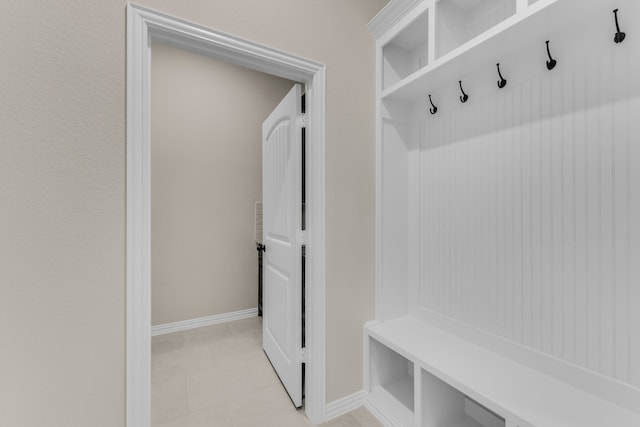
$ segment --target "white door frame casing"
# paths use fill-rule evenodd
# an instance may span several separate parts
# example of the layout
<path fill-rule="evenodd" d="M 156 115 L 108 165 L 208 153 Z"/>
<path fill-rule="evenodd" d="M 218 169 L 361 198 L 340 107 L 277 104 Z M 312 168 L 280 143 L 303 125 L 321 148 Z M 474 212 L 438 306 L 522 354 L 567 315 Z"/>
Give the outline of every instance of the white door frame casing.
<path fill-rule="evenodd" d="M 306 316 L 306 385 L 305 412 L 313 423 L 324 422 L 326 401 L 325 364 L 325 100 L 326 74 L 324 65 L 241 39 L 143 7 L 129 3 L 127 7 L 127 112 L 126 159 L 126 263 L 126 427 L 150 427 L 151 404 L 151 324 L 150 163 L 151 137 L 150 126 L 150 76 L 151 41 L 159 41 L 252 69 L 303 83 L 306 87 L 307 125 L 306 195 L 307 199 L 306 264 L 307 299 Z"/>

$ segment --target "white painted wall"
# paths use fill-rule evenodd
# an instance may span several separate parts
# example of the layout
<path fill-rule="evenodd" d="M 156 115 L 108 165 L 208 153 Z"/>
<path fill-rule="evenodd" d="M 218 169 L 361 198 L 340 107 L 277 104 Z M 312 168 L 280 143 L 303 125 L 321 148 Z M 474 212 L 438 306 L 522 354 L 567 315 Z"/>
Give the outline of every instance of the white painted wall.
<path fill-rule="evenodd" d="M 263 122 L 295 83 L 156 42 L 152 47 L 152 105 L 151 109 L 152 159 L 152 324 L 157 325 L 244 310 L 257 307 L 258 295 L 255 238 L 254 204 L 262 199 L 261 132 Z"/>
<path fill-rule="evenodd" d="M 53 3 L 11 0 L 3 2 L 0 25 L 0 182 L 0 334 L 4 343 L 0 348 L 0 425 L 66 427 L 80 426 L 111 427 L 124 426 L 125 360 L 125 204 L 125 1 L 91 2 L 75 0 Z M 374 242 L 374 48 L 366 24 L 384 4 L 386 0 L 232 0 L 179 2 L 163 0 L 143 0 L 142 4 L 205 25 L 327 64 L 327 398 L 329 402 L 359 390 L 362 385 L 362 323 L 373 317 Z"/>
<path fill-rule="evenodd" d="M 123 3 L 72 1 L 54 4 L 3 1 L 0 17 L 0 155 L 0 338 L 0 425 L 25 427 L 40 426 L 122 426 L 124 422 L 125 239 L 124 168 L 125 103 L 124 58 L 125 35 Z"/>

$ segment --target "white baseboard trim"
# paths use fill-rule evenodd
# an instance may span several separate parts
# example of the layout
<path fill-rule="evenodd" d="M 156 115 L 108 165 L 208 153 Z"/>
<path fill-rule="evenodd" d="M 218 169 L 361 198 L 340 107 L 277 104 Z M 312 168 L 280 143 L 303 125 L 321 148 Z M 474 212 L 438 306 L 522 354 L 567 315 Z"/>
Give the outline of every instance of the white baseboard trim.
<path fill-rule="evenodd" d="M 363 402 L 366 409 L 382 424 L 386 427 L 400 427 L 400 426 L 394 417 L 391 416 L 386 409 L 379 404 L 376 400 L 369 397 L 369 394 L 363 393 Z"/>
<path fill-rule="evenodd" d="M 249 318 L 257 316 L 258 312 L 258 308 L 249 309 L 209 316 L 193 319 L 158 325 L 151 327 L 151 336 L 155 336 L 160 335 L 183 331 L 196 328 Z"/>
<path fill-rule="evenodd" d="M 325 422 L 326 422 L 345 414 L 358 408 L 364 404 L 364 391 L 359 391 L 352 394 L 331 402 L 326 405 L 325 414 Z"/>

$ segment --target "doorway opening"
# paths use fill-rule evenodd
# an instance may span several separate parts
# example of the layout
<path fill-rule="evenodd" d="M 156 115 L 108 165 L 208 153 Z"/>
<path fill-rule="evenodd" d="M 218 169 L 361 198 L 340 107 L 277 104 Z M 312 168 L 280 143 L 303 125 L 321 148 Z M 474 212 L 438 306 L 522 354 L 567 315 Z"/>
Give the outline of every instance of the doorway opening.
<path fill-rule="evenodd" d="M 325 336 L 324 332 L 325 300 L 325 190 L 324 186 L 325 70 L 323 65 L 225 34 L 139 6 L 129 4 L 127 10 L 127 245 L 127 340 L 126 379 L 127 427 L 150 427 L 151 302 L 150 297 L 150 151 L 150 56 L 151 42 L 157 41 L 269 74 L 304 83 L 306 88 L 306 107 L 308 119 L 306 131 L 306 206 L 305 267 L 307 304 L 305 313 L 306 331 L 306 392 L 305 413 L 312 422 L 320 422 L 324 419 L 325 405 Z"/>
<path fill-rule="evenodd" d="M 152 390 L 152 420 L 154 424 L 171 418 L 187 416 L 202 409 L 204 399 L 210 401 L 208 407 L 226 400 L 250 401 L 238 397 L 273 382 L 274 377 L 256 368 L 265 365 L 265 352 L 270 361 L 296 408 L 302 407 L 302 366 L 299 327 L 302 323 L 300 261 L 301 242 L 295 241 L 302 229 L 302 131 L 302 84 L 152 41 L 151 94 L 151 172 Z M 264 254 L 265 304 L 264 321 L 256 320 L 257 290 L 255 241 L 270 249 Z M 212 376 L 214 372 L 224 377 L 233 372 L 237 380 L 222 395 Z M 283 262 L 274 256 L 278 253 L 295 257 L 295 262 Z M 264 202 L 264 216 L 256 211 L 256 205 Z M 270 381 L 251 381 L 246 375 L 252 370 L 255 378 Z M 254 366 L 225 362 L 250 360 Z M 286 248 L 281 247 L 282 239 L 288 239 Z M 284 272 L 287 281 L 279 280 Z M 285 289 L 271 289 L 284 285 Z"/>

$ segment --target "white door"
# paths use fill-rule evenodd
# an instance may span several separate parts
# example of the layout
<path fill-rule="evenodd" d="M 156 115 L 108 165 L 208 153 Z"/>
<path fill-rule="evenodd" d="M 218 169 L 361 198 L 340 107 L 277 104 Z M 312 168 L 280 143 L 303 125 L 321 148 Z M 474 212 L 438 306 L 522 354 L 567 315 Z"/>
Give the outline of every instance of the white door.
<path fill-rule="evenodd" d="M 263 348 L 295 406 L 302 407 L 302 249 L 301 213 L 302 193 L 302 127 L 298 118 L 301 113 L 301 85 L 295 85 L 263 124 L 262 134 L 263 194 L 263 228 L 265 249 L 264 256 L 263 321 Z"/>

